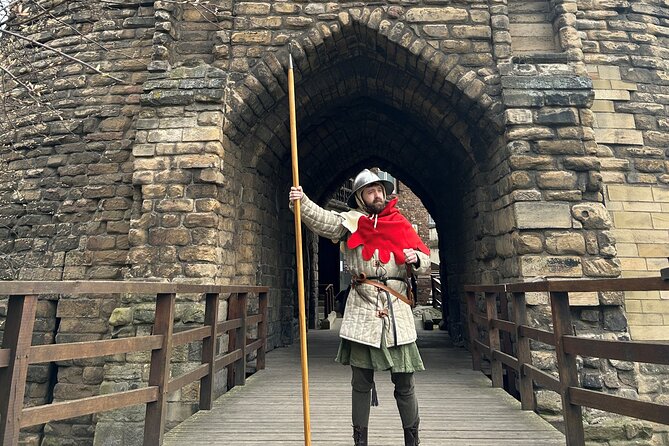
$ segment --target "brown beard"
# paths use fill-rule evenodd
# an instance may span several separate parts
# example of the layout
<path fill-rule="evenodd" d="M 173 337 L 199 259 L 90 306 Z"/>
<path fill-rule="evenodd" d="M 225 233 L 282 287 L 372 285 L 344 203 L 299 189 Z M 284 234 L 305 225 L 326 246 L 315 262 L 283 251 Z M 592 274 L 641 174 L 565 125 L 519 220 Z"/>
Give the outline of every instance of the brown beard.
<path fill-rule="evenodd" d="M 385 201 L 377 202 L 379 201 L 366 205 L 366 210 L 371 214 L 378 214 L 384 209 L 386 205 Z"/>

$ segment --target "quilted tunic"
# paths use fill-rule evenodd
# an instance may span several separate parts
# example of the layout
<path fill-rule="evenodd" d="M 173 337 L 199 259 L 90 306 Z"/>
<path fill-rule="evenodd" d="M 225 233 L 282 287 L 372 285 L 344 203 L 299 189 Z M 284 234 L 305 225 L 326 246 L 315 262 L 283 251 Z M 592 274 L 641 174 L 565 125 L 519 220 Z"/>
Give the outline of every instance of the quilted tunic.
<path fill-rule="evenodd" d="M 352 287 L 348 298 L 340 332 L 340 338 L 379 349 L 384 346 L 390 349 L 414 343 L 417 337 L 412 308 L 401 300 L 371 285 L 364 284 Z M 319 235 L 341 243 L 344 259 L 354 275 L 362 273 L 369 277 L 405 278 L 407 273 L 405 265 L 396 263 L 392 252 L 388 263 L 381 263 L 376 251 L 369 261 L 362 258 L 362 245 L 350 250 L 346 246 L 345 241 L 357 228 L 357 222 L 360 217 L 366 215 L 356 211 L 341 213 L 326 210 L 318 206 L 304 195 L 301 201 L 302 221 L 314 232 Z M 430 264 L 429 256 L 416 250 L 419 260 L 419 267 L 411 266 L 416 274 L 428 271 Z M 406 282 L 399 280 L 388 280 L 387 286 L 406 296 Z M 379 310 L 387 310 L 388 316 L 379 317 Z"/>

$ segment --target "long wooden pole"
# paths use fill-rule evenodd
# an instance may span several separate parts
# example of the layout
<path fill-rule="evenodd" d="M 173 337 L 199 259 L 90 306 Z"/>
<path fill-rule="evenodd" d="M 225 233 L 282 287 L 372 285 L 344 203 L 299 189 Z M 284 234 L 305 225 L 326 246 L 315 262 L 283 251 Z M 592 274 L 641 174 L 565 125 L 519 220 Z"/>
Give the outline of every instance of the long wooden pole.
<path fill-rule="evenodd" d="M 301 220 L 301 213 L 300 200 L 294 201 L 294 213 L 297 261 L 297 274 L 299 317 L 300 343 L 301 349 L 302 386 L 303 400 L 304 432 L 305 446 L 311 446 L 310 412 L 309 405 L 308 362 L 307 343 L 306 339 L 305 300 L 302 243 Z M 299 179 L 295 102 L 295 95 L 293 65 L 292 56 L 289 56 L 288 82 L 291 148 L 292 168 L 292 173 L 293 185 L 296 187 L 300 185 Z"/>

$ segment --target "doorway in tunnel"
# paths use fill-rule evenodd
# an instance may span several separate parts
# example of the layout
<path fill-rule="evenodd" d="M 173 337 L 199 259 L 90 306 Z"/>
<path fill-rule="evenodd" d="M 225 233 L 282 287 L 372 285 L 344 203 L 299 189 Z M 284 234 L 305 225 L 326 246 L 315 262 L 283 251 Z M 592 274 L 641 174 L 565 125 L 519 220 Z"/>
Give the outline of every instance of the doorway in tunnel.
<path fill-rule="evenodd" d="M 227 135 L 237 148 L 245 182 L 251 188 L 253 200 L 247 202 L 257 223 L 254 228 L 262 234 L 261 252 L 249 251 L 261 268 L 277 272 L 275 286 L 281 290 L 276 315 L 284 342 L 291 343 L 296 333 L 295 269 L 293 217 L 286 204 L 291 181 L 290 144 L 286 79 L 287 57 L 289 50 L 295 58 L 300 182 L 310 200 L 323 207 L 343 183 L 364 168 L 376 167 L 391 174 L 414 192 L 432 217 L 439 239 L 441 272 L 448 271 L 449 296 L 453 303 L 450 326 L 454 336 L 460 336 L 464 295 L 460 291 L 462 284 L 483 278 L 494 281 L 503 271 L 502 260 L 490 248 L 493 210 L 491 193 L 502 174 L 494 171 L 504 150 L 505 142 L 495 101 L 476 72 L 458 64 L 458 56 L 434 52 L 411 51 L 412 45 L 428 45 L 415 36 L 413 40 L 395 42 L 373 30 L 340 23 L 330 27 L 330 37 L 343 44 L 332 46 L 326 41 L 310 46 L 298 38 L 285 48 L 267 55 L 238 86 L 231 97 L 236 101 L 228 120 Z M 321 262 L 330 269 L 335 256 L 321 242 L 309 245 L 312 270 L 304 281 L 327 280 Z"/>

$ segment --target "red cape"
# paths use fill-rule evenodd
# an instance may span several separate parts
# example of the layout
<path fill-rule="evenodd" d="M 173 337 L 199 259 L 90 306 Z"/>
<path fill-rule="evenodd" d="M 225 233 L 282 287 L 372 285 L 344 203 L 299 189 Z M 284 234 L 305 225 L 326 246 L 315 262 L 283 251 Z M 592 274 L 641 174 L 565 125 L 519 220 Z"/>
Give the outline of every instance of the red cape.
<path fill-rule="evenodd" d="M 375 219 L 367 216 L 361 216 L 358 221 L 358 229 L 348 238 L 347 245 L 349 249 L 354 249 L 359 246 L 363 245 L 362 256 L 364 260 L 370 260 L 377 248 L 379 252 L 379 260 L 383 263 L 388 263 L 390 259 L 390 253 L 393 252 L 396 264 L 404 264 L 406 259 L 403 250 L 411 248 L 429 255 L 429 249 L 422 241 L 407 219 L 403 216 L 395 206 L 398 200 L 394 197 L 378 215 L 378 221 L 374 229 Z"/>

